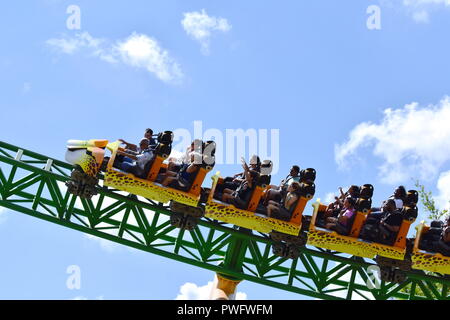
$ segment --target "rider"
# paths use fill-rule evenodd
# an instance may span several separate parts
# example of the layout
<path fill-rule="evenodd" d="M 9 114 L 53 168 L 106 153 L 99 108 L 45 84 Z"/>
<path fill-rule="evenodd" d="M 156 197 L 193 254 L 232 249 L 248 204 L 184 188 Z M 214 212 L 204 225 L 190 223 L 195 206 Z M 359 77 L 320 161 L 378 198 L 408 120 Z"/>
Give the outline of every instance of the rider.
<path fill-rule="evenodd" d="M 145 165 L 152 160 L 153 156 L 153 152 L 149 147 L 149 143 L 148 139 L 144 138 L 140 142 L 139 147 L 141 152 L 138 154 L 125 153 L 125 156 L 120 164 L 120 169 L 126 172 L 134 173 L 132 174 L 139 176 L 143 174 L 145 169 Z"/>
<path fill-rule="evenodd" d="M 150 148 L 154 149 L 156 146 L 156 142 L 154 138 L 153 137 L 153 130 L 149 128 L 147 128 L 144 133 L 144 138 L 146 138 L 149 142 L 149 148 Z M 127 146 L 125 148 L 135 152 L 140 153 L 142 149 L 134 144 L 124 141 L 126 140 L 120 139 L 118 140 Z"/>
<path fill-rule="evenodd" d="M 227 189 L 231 191 L 238 190 L 237 189 L 242 183 L 245 179 L 245 169 L 244 171 L 236 174 L 232 177 L 227 177 L 224 179 L 224 183 L 216 185 L 216 194 L 221 194 Z M 257 155 L 253 155 L 250 160 L 250 162 L 249 169 L 255 171 L 259 173 L 261 169 L 261 163 L 260 159 Z"/>
<path fill-rule="evenodd" d="M 171 157 L 167 160 L 169 161 L 168 166 L 168 170 L 170 171 L 177 172 L 182 168 L 183 164 L 187 164 L 190 162 L 190 158 L 191 158 L 190 154 L 195 151 L 201 152 L 203 144 L 202 140 L 198 139 L 195 139 L 186 150 L 184 154 L 177 158 L 178 157 Z"/>
<path fill-rule="evenodd" d="M 244 159 L 241 159 L 242 163 L 244 179 L 240 183 L 236 190 L 229 189 L 227 188 L 223 190 L 222 201 L 232 204 L 238 208 L 245 209 L 251 193 L 255 186 L 259 177 L 259 172 L 249 168 Z"/>
<path fill-rule="evenodd" d="M 435 246 L 435 250 L 445 256 L 450 256 L 450 217 L 447 217 L 447 218 L 443 226 L 442 231 L 440 237 Z"/>
<path fill-rule="evenodd" d="M 279 186 L 271 185 L 269 189 L 265 193 L 263 199 L 263 204 L 267 206 L 271 200 L 277 202 L 279 202 L 286 196 L 288 187 L 294 182 L 299 183 L 300 181 L 300 167 L 297 165 L 293 165 L 290 170 L 289 174 L 281 182 Z"/>
<path fill-rule="evenodd" d="M 394 212 L 398 210 L 395 202 L 393 199 L 389 199 L 385 201 L 384 200 L 381 210 L 372 212 L 368 215 L 367 220 L 370 221 L 373 219 L 380 221 L 379 220 L 385 217 L 389 214 Z"/>
<path fill-rule="evenodd" d="M 380 222 L 380 239 L 382 243 L 389 243 L 389 244 L 393 242 L 395 236 L 400 229 L 403 219 L 402 213 L 398 210 L 392 210 L 384 216 Z M 392 207 L 396 206 L 394 199 L 387 200 L 388 206 L 392 208 Z"/>
<path fill-rule="evenodd" d="M 386 200 L 382 201 L 382 208 L 386 202 L 390 200 L 394 200 L 397 209 L 400 210 L 403 208 L 403 203 L 406 198 L 407 192 L 406 194 L 406 190 L 404 186 L 398 186 L 395 190 L 393 194 Z M 371 208 L 372 213 L 373 212 L 377 212 L 381 211 L 381 208 L 375 207 Z"/>
<path fill-rule="evenodd" d="M 349 196 L 355 199 L 356 201 L 359 196 L 360 190 L 360 188 L 356 185 L 351 185 L 345 194 L 342 187 L 339 187 L 340 195 L 339 197 L 335 197 L 335 201 L 331 203 L 328 205 L 324 214 L 324 218 L 325 220 L 330 217 L 336 217 L 341 211 L 344 208 L 343 201 Z"/>
<path fill-rule="evenodd" d="M 267 213 L 268 217 L 273 217 L 281 220 L 288 221 L 290 220 L 294 207 L 293 207 L 297 200 L 299 199 L 300 185 L 298 182 L 294 182 L 289 185 L 287 189 L 287 193 L 282 202 L 282 203 L 271 200 L 270 199 L 267 208 Z"/>
<path fill-rule="evenodd" d="M 190 158 L 188 163 L 183 163 L 179 171 L 177 172 L 171 171 L 167 171 L 164 179 L 162 183 L 163 186 L 169 186 L 173 182 L 178 182 L 178 185 L 183 188 L 188 186 L 194 181 L 195 175 L 198 171 L 202 163 L 201 159 L 202 155 L 196 152 L 190 152 Z"/>
<path fill-rule="evenodd" d="M 343 206 L 344 209 L 342 210 L 337 218 L 333 217 L 330 217 L 326 219 L 327 223 L 325 227 L 328 229 L 334 229 L 339 226 L 344 228 L 348 230 L 350 226 L 349 223 L 356 213 L 355 210 L 356 201 L 353 197 L 349 196 L 347 197 L 346 197 L 344 201 Z"/>

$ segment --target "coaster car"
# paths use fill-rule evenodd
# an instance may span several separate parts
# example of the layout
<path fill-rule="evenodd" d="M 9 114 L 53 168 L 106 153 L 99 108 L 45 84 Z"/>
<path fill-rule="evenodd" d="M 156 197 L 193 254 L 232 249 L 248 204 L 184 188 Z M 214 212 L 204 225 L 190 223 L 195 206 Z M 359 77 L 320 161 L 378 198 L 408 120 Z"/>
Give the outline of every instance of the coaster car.
<path fill-rule="evenodd" d="M 393 245 L 389 245 L 363 240 L 358 238 L 369 213 L 370 213 L 371 199 L 373 192 L 373 186 L 368 184 L 361 187 L 361 194 L 356 205 L 356 213 L 349 222 L 349 227 L 346 229 L 329 230 L 316 225 L 319 217 L 326 210 L 326 205 L 322 204 L 318 201 L 313 204 L 314 210 L 310 225 L 307 244 L 318 247 L 367 258 L 372 258 L 379 256 L 399 260 L 403 260 L 406 252 L 406 236 L 412 223 L 414 222 L 415 218 L 411 218 L 404 219 L 396 236 Z"/>
<path fill-rule="evenodd" d="M 221 221 L 245 228 L 265 233 L 277 232 L 289 235 L 298 236 L 302 225 L 302 214 L 307 202 L 313 197 L 315 189 L 314 183 L 309 183 L 305 182 L 301 184 L 302 194 L 294 207 L 290 220 L 286 221 L 269 217 L 263 213 L 260 203 L 263 194 L 269 187 L 271 174 L 261 174 L 255 186 L 250 193 L 249 199 L 244 208 L 238 208 L 231 204 L 225 203 L 218 199 L 214 198 L 215 191 L 217 186 L 224 183 L 224 179 L 220 177 L 220 173 L 218 172 L 212 177 L 213 181 L 212 187 L 205 206 L 205 216 L 212 219 Z M 271 163 L 264 161 L 262 167 L 271 165 Z"/>
<path fill-rule="evenodd" d="M 442 230 L 443 224 L 436 221 L 433 221 L 430 226 L 426 225 L 423 220 L 416 228 L 417 229 L 412 256 L 411 255 L 412 263 L 412 268 L 415 269 L 430 271 L 450 275 L 450 248 L 440 239 Z"/>
<path fill-rule="evenodd" d="M 133 174 L 122 171 L 115 166 L 117 158 L 127 154 L 118 141 L 110 143 L 106 140 L 94 140 L 82 141 L 70 140 L 68 144 L 68 148 L 65 159 L 76 166 L 77 176 L 82 175 L 94 178 L 99 173 L 100 169 L 104 170 L 104 185 L 111 187 L 150 199 L 158 202 L 165 203 L 172 201 L 192 207 L 197 207 L 201 196 L 201 186 L 208 171 L 212 170 L 214 163 L 210 164 L 202 163 L 192 183 L 184 188 L 176 189 L 172 187 L 165 187 L 156 182 L 159 173 L 167 169 L 167 164 L 162 162 L 169 156 L 171 149 L 171 145 L 173 138 L 172 132 L 168 131 L 158 134 L 158 143 L 154 150 L 154 158 L 146 166 L 143 174 L 136 176 Z M 110 158 L 104 157 L 105 147 L 111 152 Z"/>
<path fill-rule="evenodd" d="M 101 166 L 104 160 L 105 153 L 105 149 L 108 144 L 108 140 L 98 140 L 94 139 L 90 140 L 70 140 L 67 142 L 66 161 L 76 166 L 72 172 L 70 181 L 65 182 L 69 192 L 84 198 L 90 199 L 92 196 L 97 194 L 96 186 L 98 182 L 97 174 L 100 172 Z"/>

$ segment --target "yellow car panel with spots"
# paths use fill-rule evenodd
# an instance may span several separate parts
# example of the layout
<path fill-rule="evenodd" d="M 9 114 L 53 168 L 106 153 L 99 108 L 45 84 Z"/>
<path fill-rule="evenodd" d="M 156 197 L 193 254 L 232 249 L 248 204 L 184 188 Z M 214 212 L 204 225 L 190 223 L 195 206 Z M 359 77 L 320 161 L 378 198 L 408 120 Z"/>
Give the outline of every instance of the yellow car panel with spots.
<path fill-rule="evenodd" d="M 165 203 L 173 200 L 190 206 L 197 207 L 200 198 L 187 193 L 175 189 L 164 187 L 162 185 L 138 178 L 131 174 L 118 171 L 114 169 L 108 169 L 105 174 L 104 183 L 107 186 L 111 187 L 150 199 L 158 202 Z"/>
<path fill-rule="evenodd" d="M 87 175 L 94 177 L 97 175 L 99 169 L 99 165 L 94 157 L 90 155 L 85 154 L 79 159 L 78 164 Z"/>
<path fill-rule="evenodd" d="M 269 233 L 273 231 L 276 231 L 296 236 L 299 235 L 300 228 L 301 226 L 296 224 L 255 214 L 255 212 L 239 209 L 230 204 L 214 201 L 213 196 L 219 177 L 219 172 L 212 177 L 213 181 L 213 185 L 205 209 L 205 216 L 209 218 L 232 224 L 249 229 L 255 230 L 264 233 Z"/>
<path fill-rule="evenodd" d="M 257 215 L 253 212 L 236 208 L 232 205 L 219 202 L 213 200 L 208 202 L 205 208 L 205 216 L 209 218 L 225 222 L 249 229 L 255 230 L 264 233 L 269 233 L 273 231 L 276 231 L 292 235 L 298 235 L 300 230 L 300 226 L 289 222 Z"/>
<path fill-rule="evenodd" d="M 369 258 L 373 258 L 378 255 L 385 257 L 399 260 L 403 260 L 406 252 L 405 249 L 385 245 L 377 243 L 364 241 L 360 239 L 341 235 L 334 231 L 318 229 L 315 225 L 320 203 L 319 201 L 311 205 L 314 207 L 314 211 L 309 230 L 307 244 L 313 246 L 350 254 L 361 257 Z"/>
<path fill-rule="evenodd" d="M 107 148 L 111 151 L 112 155 L 107 167 L 104 180 L 104 185 L 111 187 L 150 199 L 162 203 L 166 203 L 172 200 L 193 207 L 197 207 L 200 197 L 192 194 L 171 188 L 165 187 L 157 183 L 147 180 L 135 177 L 134 175 L 120 171 L 112 167 L 116 155 L 119 148 L 120 142 L 116 141 L 107 145 Z"/>
<path fill-rule="evenodd" d="M 343 236 L 333 231 L 333 232 L 327 230 L 325 231 L 315 229 L 309 231 L 307 244 L 313 246 L 350 254 L 361 257 L 369 258 L 373 258 L 378 255 L 389 258 L 400 260 L 404 260 L 405 250 L 372 242 L 368 242 L 358 239 L 346 236 Z"/>
<path fill-rule="evenodd" d="M 417 231 L 414 246 L 413 252 L 411 257 L 412 261 L 412 266 L 414 269 L 425 270 L 440 273 L 446 274 L 450 274 L 450 257 L 445 256 L 440 253 L 433 253 L 424 251 L 419 249 L 419 244 L 422 236 L 426 231 L 429 227 L 426 226 L 423 221 L 416 227 Z"/>
<path fill-rule="evenodd" d="M 104 157 L 104 152 L 103 148 L 105 148 L 108 142 L 107 140 L 102 140 L 92 139 L 90 140 L 68 140 L 67 145 L 66 160 L 70 163 L 75 164 L 80 166 L 84 173 L 92 177 L 96 177 L 99 171 L 102 162 Z M 91 154 L 87 154 L 88 151 Z"/>

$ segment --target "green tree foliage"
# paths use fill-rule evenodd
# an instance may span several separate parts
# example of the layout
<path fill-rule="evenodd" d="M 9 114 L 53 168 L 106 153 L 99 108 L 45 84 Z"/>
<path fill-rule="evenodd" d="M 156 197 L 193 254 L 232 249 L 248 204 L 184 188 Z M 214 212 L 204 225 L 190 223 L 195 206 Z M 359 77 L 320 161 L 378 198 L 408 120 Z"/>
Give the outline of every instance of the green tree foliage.
<path fill-rule="evenodd" d="M 440 209 L 436 206 L 436 202 L 431 191 L 427 191 L 424 186 L 425 185 L 420 184 L 418 180 L 416 180 L 415 185 L 419 194 L 419 198 L 422 205 L 424 209 L 428 214 L 427 218 L 430 220 L 441 220 L 449 214 L 449 210 L 444 209 Z M 415 287 L 415 295 L 426 297 L 421 288 Z M 404 288 L 400 291 L 409 294 L 411 291 L 411 286 L 409 285 Z M 435 286 L 437 290 L 441 291 L 443 286 L 438 283 Z M 426 274 L 433 275 L 438 275 L 432 272 L 425 271 Z"/>
<path fill-rule="evenodd" d="M 441 210 L 437 207 L 431 191 L 426 191 L 426 190 L 423 184 L 422 186 L 417 179 L 415 185 L 419 194 L 420 200 L 424 208 L 428 213 L 428 219 L 433 220 L 439 220 L 441 219 L 448 214 L 448 210 L 446 209 Z"/>

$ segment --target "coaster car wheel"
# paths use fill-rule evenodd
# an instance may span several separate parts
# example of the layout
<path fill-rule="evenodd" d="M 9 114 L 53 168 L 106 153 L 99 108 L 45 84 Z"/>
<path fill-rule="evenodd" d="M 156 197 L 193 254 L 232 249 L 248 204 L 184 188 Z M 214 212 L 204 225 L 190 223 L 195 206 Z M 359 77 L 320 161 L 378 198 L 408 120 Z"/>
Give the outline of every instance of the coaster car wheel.
<path fill-rule="evenodd" d="M 298 247 L 297 246 L 289 245 L 287 249 L 287 252 L 286 257 L 290 259 L 295 259 L 299 257 L 300 252 Z"/>
<path fill-rule="evenodd" d="M 392 282 L 399 284 L 405 281 L 406 281 L 407 277 L 404 273 L 399 270 L 394 270 L 393 273 L 393 280 Z"/>
<path fill-rule="evenodd" d="M 382 281 L 400 284 L 400 283 L 404 282 L 407 278 L 407 276 L 401 271 L 397 269 L 386 267 L 382 267 L 381 270 L 380 277 Z"/>
<path fill-rule="evenodd" d="M 184 230 L 191 231 L 195 229 L 197 227 L 198 223 L 198 219 L 191 217 L 185 217 L 184 226 L 182 227 Z"/>
<path fill-rule="evenodd" d="M 397 268 L 404 271 L 410 271 L 412 268 L 412 263 L 410 259 L 406 258 L 403 260 L 392 259 L 380 256 L 377 256 L 375 260 L 380 267 L 394 268 L 397 269 Z"/>
<path fill-rule="evenodd" d="M 292 245 L 300 247 L 306 245 L 307 240 L 307 236 L 306 233 L 302 232 L 297 236 L 286 234 L 280 232 L 272 231 L 269 235 L 272 240 L 276 242 L 283 242 L 287 244 L 288 245 Z"/>
<path fill-rule="evenodd" d="M 170 217 L 170 224 L 175 227 L 177 228 L 181 228 L 182 226 L 183 219 L 183 215 L 178 213 L 173 212 Z"/>
<path fill-rule="evenodd" d="M 95 186 L 87 185 L 85 185 L 84 189 L 80 197 L 87 199 L 89 199 L 93 196 L 98 194 L 97 190 Z"/>
<path fill-rule="evenodd" d="M 187 215 L 192 217 L 195 218 L 200 218 L 204 216 L 204 208 L 199 206 L 200 207 L 194 207 L 183 204 L 172 200 L 169 206 L 171 211 L 174 212 Z"/>
<path fill-rule="evenodd" d="M 173 212 L 170 217 L 170 224 L 175 227 L 178 228 L 189 231 L 192 231 L 198 224 L 198 219 L 194 217 L 184 215 L 180 213 Z"/>
<path fill-rule="evenodd" d="M 387 282 L 393 282 L 393 272 L 392 268 L 386 267 L 382 267 L 381 269 L 380 276 L 381 280 Z"/>
<path fill-rule="evenodd" d="M 286 248 L 286 245 L 282 243 L 277 243 L 272 245 L 272 250 L 273 254 L 280 257 L 284 257 L 284 253 Z"/>
<path fill-rule="evenodd" d="M 81 183 L 80 182 L 68 181 L 65 184 L 67 187 L 70 194 L 78 195 L 80 191 L 81 187 Z"/>
<path fill-rule="evenodd" d="M 75 182 L 82 182 L 85 175 L 85 174 L 81 169 L 75 168 L 71 173 L 71 180 Z"/>
<path fill-rule="evenodd" d="M 307 241 L 307 233 L 303 232 L 301 232 L 296 238 L 296 243 L 295 243 L 296 245 L 301 247 L 306 245 Z"/>
<path fill-rule="evenodd" d="M 64 184 L 68 187 L 68 192 L 74 195 L 78 196 L 82 198 L 89 199 L 98 193 L 96 186 L 98 182 L 98 178 L 90 176 L 85 173 L 78 167 L 71 172 L 71 179 Z"/>

